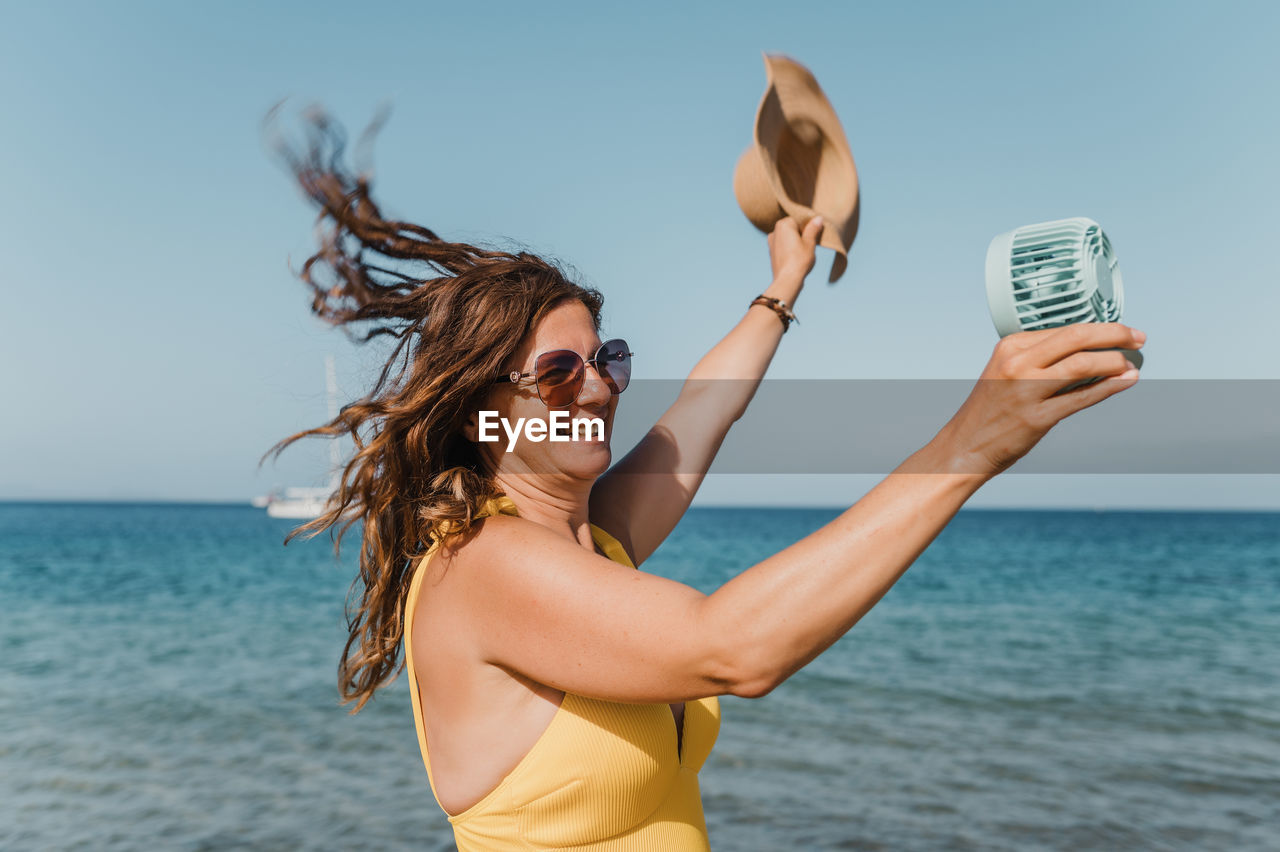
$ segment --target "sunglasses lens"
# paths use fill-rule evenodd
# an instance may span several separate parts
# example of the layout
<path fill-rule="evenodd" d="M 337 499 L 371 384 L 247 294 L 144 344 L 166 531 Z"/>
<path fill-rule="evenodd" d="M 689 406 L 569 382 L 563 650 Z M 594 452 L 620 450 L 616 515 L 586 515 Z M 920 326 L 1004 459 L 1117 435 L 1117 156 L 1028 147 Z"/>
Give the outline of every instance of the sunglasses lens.
<path fill-rule="evenodd" d="M 562 350 L 542 354 L 537 360 L 535 367 L 537 387 L 540 399 L 547 405 L 553 407 L 567 407 L 577 399 L 583 384 L 585 366 L 580 356 L 571 351 Z"/>
<path fill-rule="evenodd" d="M 614 339 L 604 343 L 598 351 L 596 357 L 596 364 L 601 377 L 609 387 L 612 394 L 620 394 L 627 388 L 631 375 L 631 354 L 626 340 Z"/>

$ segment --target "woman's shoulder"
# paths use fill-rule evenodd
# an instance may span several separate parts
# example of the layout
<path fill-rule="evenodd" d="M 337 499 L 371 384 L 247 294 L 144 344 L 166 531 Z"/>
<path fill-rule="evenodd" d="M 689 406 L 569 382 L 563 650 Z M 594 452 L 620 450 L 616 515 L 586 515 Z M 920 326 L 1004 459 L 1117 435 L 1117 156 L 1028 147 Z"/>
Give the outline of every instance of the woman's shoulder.
<path fill-rule="evenodd" d="M 518 517 L 494 516 L 478 520 L 469 530 L 445 536 L 430 547 L 415 564 L 406 602 L 406 624 L 412 627 L 409 641 L 420 641 L 433 648 L 434 667 L 445 657 L 470 657 L 475 643 L 485 630 L 495 603 L 492 597 L 506 595 L 513 586 L 512 571 L 519 571 L 519 561 L 512 556 L 525 545 L 528 523 Z"/>
<path fill-rule="evenodd" d="M 536 523 L 515 515 L 495 513 L 478 518 L 467 531 L 447 535 L 425 555 L 419 566 L 427 575 L 425 581 L 437 588 L 448 579 L 451 586 L 460 582 L 493 579 L 493 574 L 519 569 L 531 563 L 538 553 L 548 551 L 557 537 Z"/>
<path fill-rule="evenodd" d="M 497 598 L 526 596 L 561 588 L 573 577 L 589 584 L 592 577 L 601 577 L 599 571 L 611 567 L 635 573 L 624 544 L 606 530 L 598 527 L 591 532 L 596 549 L 590 549 L 530 519 L 507 514 L 484 517 L 467 533 L 449 537 L 430 556 L 430 562 L 423 567 L 423 586 L 435 597 L 434 606 L 456 607 L 469 611 L 489 611 L 506 604 Z"/>

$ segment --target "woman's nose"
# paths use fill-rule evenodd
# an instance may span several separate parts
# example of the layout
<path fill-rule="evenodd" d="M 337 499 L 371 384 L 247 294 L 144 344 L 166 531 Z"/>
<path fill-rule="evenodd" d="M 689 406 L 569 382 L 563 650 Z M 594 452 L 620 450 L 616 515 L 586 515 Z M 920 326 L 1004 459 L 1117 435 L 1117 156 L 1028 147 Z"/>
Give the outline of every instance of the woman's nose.
<path fill-rule="evenodd" d="M 577 398 L 577 405 L 582 406 L 600 406 L 607 405 L 612 394 L 608 385 L 601 376 L 597 367 L 594 363 L 588 363 L 585 370 L 583 387 Z"/>

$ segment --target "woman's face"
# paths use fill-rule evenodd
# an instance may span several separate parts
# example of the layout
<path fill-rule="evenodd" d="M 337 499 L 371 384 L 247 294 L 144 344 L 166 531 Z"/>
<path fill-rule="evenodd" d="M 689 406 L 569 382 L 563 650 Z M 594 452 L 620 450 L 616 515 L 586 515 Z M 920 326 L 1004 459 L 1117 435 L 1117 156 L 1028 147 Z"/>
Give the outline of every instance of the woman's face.
<path fill-rule="evenodd" d="M 575 402 L 562 409 L 550 409 L 540 398 L 532 378 L 524 379 L 518 386 L 506 383 L 497 384 L 489 394 L 486 410 L 498 413 L 488 418 L 490 436 L 497 434 L 497 442 L 479 442 L 479 417 L 467 432 L 497 473 L 563 475 L 592 481 L 607 470 L 611 461 L 610 438 L 617 399 L 592 365 L 586 365 L 582 389 Z M 581 302 L 573 301 L 556 306 L 540 321 L 504 367 L 504 372 L 516 371 L 532 374 L 538 354 L 556 350 L 572 350 L 585 360 L 593 357 L 601 344 L 589 311 Z M 604 422 L 603 439 L 595 429 L 579 429 L 574 441 L 531 440 L 522 426 L 510 452 L 511 439 L 501 421 L 514 431 L 521 418 L 540 421 L 551 427 L 551 414 L 556 411 L 566 412 L 570 423 L 566 433 L 573 436 L 572 421 L 599 418 Z"/>

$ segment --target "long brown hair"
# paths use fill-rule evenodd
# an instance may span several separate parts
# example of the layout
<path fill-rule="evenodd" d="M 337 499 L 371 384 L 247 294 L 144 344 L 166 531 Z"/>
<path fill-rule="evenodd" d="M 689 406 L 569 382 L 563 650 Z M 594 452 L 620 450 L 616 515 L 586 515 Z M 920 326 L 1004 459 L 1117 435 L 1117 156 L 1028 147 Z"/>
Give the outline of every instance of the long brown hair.
<path fill-rule="evenodd" d="M 599 330 L 602 295 L 571 282 L 558 266 L 530 253 L 498 251 L 442 240 L 430 228 L 385 218 L 372 199 L 369 173 L 353 175 L 342 163 L 346 139 L 341 127 L 319 110 L 311 110 L 305 121 L 307 145 L 303 153 L 280 141 L 273 145 L 307 196 L 320 210 L 317 222 L 320 247 L 298 273 L 313 295 L 311 311 L 361 343 L 389 334 L 396 342 L 372 390 L 329 422 L 282 439 L 263 458 L 275 457 L 300 438 L 350 435 L 357 450 L 341 471 L 338 489 L 322 516 L 291 531 L 285 542 L 304 532 L 310 537 L 341 524 L 334 541 L 337 552 L 345 532 L 358 521 L 363 522 L 359 569 L 345 603 L 349 634 L 339 666 L 339 690 L 344 703 L 355 701 L 354 713 L 399 672 L 404 610 L 412 566 L 430 543 L 448 535 L 468 533 L 484 501 L 500 493 L 475 446 L 460 433 L 469 415 L 481 406 L 495 379 L 534 325 L 555 306 L 574 299 L 585 304 Z M 363 139 L 372 139 L 381 119 L 371 124 Z"/>

